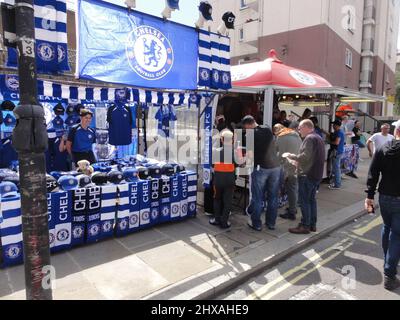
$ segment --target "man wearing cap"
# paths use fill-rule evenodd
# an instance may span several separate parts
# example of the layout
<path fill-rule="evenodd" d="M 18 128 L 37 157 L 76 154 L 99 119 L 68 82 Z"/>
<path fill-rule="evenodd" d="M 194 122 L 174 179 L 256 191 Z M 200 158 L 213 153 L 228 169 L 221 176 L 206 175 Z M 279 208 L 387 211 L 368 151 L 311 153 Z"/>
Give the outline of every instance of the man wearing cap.
<path fill-rule="evenodd" d="M 248 222 L 249 227 L 257 231 L 262 231 L 261 213 L 263 209 L 262 204 L 265 200 L 265 192 L 267 192 L 267 198 L 266 225 L 269 230 L 274 230 L 278 211 L 278 197 L 280 177 L 280 162 L 276 150 L 275 140 L 272 131 L 269 127 L 259 126 L 252 116 L 245 116 L 242 121 L 243 128 L 247 130 L 253 130 L 254 134 L 254 148 L 251 148 L 249 138 L 246 132 L 246 139 L 247 157 L 253 161 L 254 167 L 250 177 L 251 193 L 250 205 L 247 209 L 247 213 L 251 216 L 251 221 Z"/>
<path fill-rule="evenodd" d="M 381 132 L 373 135 L 368 139 L 367 143 L 367 147 L 369 152 L 369 156 L 372 157 L 375 152 L 381 148 L 387 143 L 392 141 L 395 137 L 393 135 L 389 134 L 390 130 L 390 125 L 386 123 L 381 126 Z M 374 148 L 372 150 L 372 144 Z"/>
<path fill-rule="evenodd" d="M 365 201 L 365 207 L 370 213 L 374 212 L 374 197 L 380 176 L 381 178 L 379 188 L 379 203 L 383 220 L 382 241 L 382 246 L 384 253 L 384 288 L 391 291 L 400 287 L 400 280 L 396 277 L 398 264 L 400 260 L 400 165 L 400 120 L 392 124 L 395 126 L 395 139 L 387 143 L 375 152 L 369 170 L 366 191 L 368 195 Z"/>
<path fill-rule="evenodd" d="M 331 141 L 331 145 L 336 146 L 336 154 L 333 160 L 332 171 L 334 178 L 334 183 L 329 185 L 329 189 L 334 190 L 340 190 L 342 181 L 341 176 L 341 161 L 343 157 L 344 153 L 345 145 L 345 134 L 341 128 L 343 123 L 339 120 L 332 121 L 334 131 L 333 133 L 334 137 Z"/>
<path fill-rule="evenodd" d="M 93 114 L 90 110 L 82 109 L 80 115 L 81 123 L 76 125 L 71 128 L 69 132 L 66 146 L 68 152 L 71 156 L 76 166 L 78 165 L 77 163 L 81 160 L 88 160 L 91 164 L 96 162 L 94 154 L 92 150 L 92 146 L 95 142 L 96 137 L 95 130 L 89 126 L 91 122 Z"/>

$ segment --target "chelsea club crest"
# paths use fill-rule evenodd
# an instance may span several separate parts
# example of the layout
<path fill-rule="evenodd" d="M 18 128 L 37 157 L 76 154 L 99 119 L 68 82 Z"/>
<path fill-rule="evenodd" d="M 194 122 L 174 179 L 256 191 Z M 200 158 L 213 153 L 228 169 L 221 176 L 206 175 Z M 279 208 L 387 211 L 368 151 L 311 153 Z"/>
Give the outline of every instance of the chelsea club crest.
<path fill-rule="evenodd" d="M 15 259 L 19 257 L 21 253 L 21 249 L 22 249 L 20 245 L 16 244 L 14 245 L 10 245 L 5 251 L 5 255 L 10 259 Z"/>
<path fill-rule="evenodd" d="M 66 56 L 66 51 L 64 47 L 60 45 L 58 45 L 57 48 L 58 58 L 58 62 L 60 63 L 65 60 Z"/>
<path fill-rule="evenodd" d="M 6 75 L 5 77 L 5 81 L 7 88 L 11 89 L 9 90 L 18 91 L 19 89 L 19 81 L 17 77 L 13 75 Z"/>
<path fill-rule="evenodd" d="M 44 61 L 51 61 L 54 59 L 55 55 L 55 51 L 52 45 L 48 43 L 44 42 L 45 43 L 40 43 L 37 47 L 37 51 L 40 58 Z"/>
<path fill-rule="evenodd" d="M 162 32 L 152 27 L 143 25 L 135 29 L 129 34 L 126 45 L 126 54 L 130 67 L 141 77 L 147 80 L 157 80 L 166 76 L 172 68 L 174 61 L 174 53 L 170 42 Z"/>

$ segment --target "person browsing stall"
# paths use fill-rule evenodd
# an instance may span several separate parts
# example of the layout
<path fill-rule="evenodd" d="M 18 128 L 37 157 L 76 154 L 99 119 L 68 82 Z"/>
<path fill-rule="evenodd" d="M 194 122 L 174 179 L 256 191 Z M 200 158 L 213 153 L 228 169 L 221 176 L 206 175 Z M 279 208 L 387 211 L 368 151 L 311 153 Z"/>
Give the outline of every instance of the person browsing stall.
<path fill-rule="evenodd" d="M 70 129 L 67 140 L 66 146 L 67 150 L 76 166 L 80 160 L 86 160 L 91 163 L 95 163 L 96 159 L 92 150 L 92 146 L 95 142 L 96 138 L 95 129 L 90 127 L 89 126 L 92 120 L 93 114 L 90 110 L 82 109 L 80 112 L 80 118 L 81 122 Z"/>

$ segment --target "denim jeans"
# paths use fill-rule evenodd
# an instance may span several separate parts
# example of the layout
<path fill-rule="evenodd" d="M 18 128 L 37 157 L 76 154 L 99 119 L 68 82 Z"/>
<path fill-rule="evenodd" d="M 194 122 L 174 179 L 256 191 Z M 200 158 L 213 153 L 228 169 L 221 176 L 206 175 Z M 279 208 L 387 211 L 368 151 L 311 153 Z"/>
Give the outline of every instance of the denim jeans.
<path fill-rule="evenodd" d="M 291 175 L 289 176 L 288 176 L 285 182 L 285 188 L 288 196 L 289 210 L 289 214 L 296 215 L 297 211 L 298 191 L 298 180 L 296 176 L 292 175 Z"/>
<path fill-rule="evenodd" d="M 384 253 L 384 274 L 389 277 L 395 277 L 397 273 L 397 268 L 400 258 L 400 197 L 395 197 L 383 195 L 380 195 L 379 200 L 380 207 L 383 220 L 384 224 L 382 231 L 382 246 Z"/>
<path fill-rule="evenodd" d="M 251 175 L 251 197 L 250 204 L 247 211 L 251 218 L 253 226 L 258 228 L 262 226 L 261 215 L 263 208 L 263 203 L 265 200 L 265 190 L 267 194 L 267 197 L 266 224 L 271 227 L 274 227 L 276 222 L 278 209 L 278 200 L 280 176 L 281 171 L 280 167 L 269 169 L 265 169 L 261 168 L 258 170 L 255 168 Z"/>
<path fill-rule="evenodd" d="M 341 161 L 343 157 L 343 154 L 337 154 L 334 160 L 333 168 L 334 182 L 334 186 L 338 188 L 342 187 L 341 186 Z"/>
<path fill-rule="evenodd" d="M 305 176 L 298 177 L 299 193 L 299 199 L 302 215 L 301 224 L 306 227 L 316 226 L 317 220 L 317 211 L 316 192 L 320 183 L 312 180 Z"/>

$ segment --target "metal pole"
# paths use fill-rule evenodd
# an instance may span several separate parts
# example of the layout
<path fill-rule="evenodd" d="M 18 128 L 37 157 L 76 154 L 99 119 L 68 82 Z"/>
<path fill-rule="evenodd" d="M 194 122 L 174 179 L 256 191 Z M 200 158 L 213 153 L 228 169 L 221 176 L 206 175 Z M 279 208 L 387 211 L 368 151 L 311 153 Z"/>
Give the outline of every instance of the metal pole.
<path fill-rule="evenodd" d="M 26 296 L 28 300 L 52 300 L 51 279 L 47 274 L 50 266 L 49 234 L 48 227 L 47 198 L 44 148 L 40 150 L 36 148 L 40 142 L 47 144 L 47 141 L 38 141 L 34 139 L 39 136 L 44 137 L 46 127 L 42 124 L 32 128 L 23 137 L 23 131 L 15 129 L 12 142 L 29 140 L 31 145 L 20 148 L 16 147 L 19 161 L 22 223 L 25 276 Z M 18 51 L 18 66 L 20 97 L 20 106 L 14 110 L 16 115 L 25 113 L 24 121 L 31 120 L 33 125 L 37 119 L 41 120 L 41 110 L 37 100 L 37 81 L 35 51 L 34 11 L 33 0 L 16 0 L 15 8 L 17 45 Z M 29 114 L 32 109 L 32 115 Z M 17 127 L 21 124 L 17 123 Z"/>

